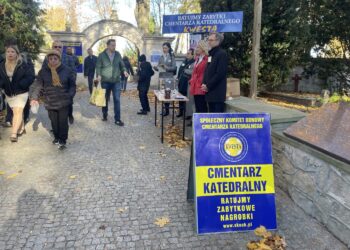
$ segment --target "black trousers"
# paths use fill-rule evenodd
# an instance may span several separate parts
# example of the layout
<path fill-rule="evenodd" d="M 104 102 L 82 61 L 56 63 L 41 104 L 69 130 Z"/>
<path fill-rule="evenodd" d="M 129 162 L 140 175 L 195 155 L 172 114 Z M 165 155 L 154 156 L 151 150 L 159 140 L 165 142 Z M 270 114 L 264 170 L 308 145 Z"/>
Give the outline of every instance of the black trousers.
<path fill-rule="evenodd" d="M 208 107 L 205 97 L 205 95 L 194 95 L 194 99 L 195 103 L 196 113 L 207 113 L 208 111 Z"/>
<path fill-rule="evenodd" d="M 56 110 L 48 110 L 49 118 L 51 121 L 53 132 L 55 139 L 57 139 L 61 142 L 65 143 L 68 138 L 68 132 L 69 128 L 68 121 L 69 110 L 69 106 Z"/>
<path fill-rule="evenodd" d="M 69 107 L 69 112 L 68 116 L 71 117 L 73 117 L 73 105 L 72 103 Z"/>
<path fill-rule="evenodd" d="M 88 75 L 88 84 L 90 95 L 92 94 L 93 87 L 93 83 L 94 75 Z"/>
<path fill-rule="evenodd" d="M 147 93 L 148 93 L 148 89 L 139 89 L 139 97 L 143 112 L 144 111 L 145 111 L 149 112 L 150 110 L 149 101 Z"/>
<path fill-rule="evenodd" d="M 208 102 L 209 112 L 212 113 L 224 113 L 225 111 L 225 103 L 223 102 Z"/>
<path fill-rule="evenodd" d="M 179 84 L 179 94 L 180 92 L 183 96 L 187 96 L 187 86 L 183 87 L 185 86 L 180 86 Z M 186 102 L 179 102 L 179 109 L 182 114 L 185 108 Z M 187 84 L 189 83 L 187 82 L 186 82 Z"/>

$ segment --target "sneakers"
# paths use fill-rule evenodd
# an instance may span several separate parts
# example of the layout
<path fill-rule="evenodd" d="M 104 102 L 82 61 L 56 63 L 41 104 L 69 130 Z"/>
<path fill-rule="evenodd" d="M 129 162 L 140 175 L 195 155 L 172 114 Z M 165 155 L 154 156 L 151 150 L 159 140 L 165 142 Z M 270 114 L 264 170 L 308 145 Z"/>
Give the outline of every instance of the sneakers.
<path fill-rule="evenodd" d="M 165 112 L 160 114 L 160 115 L 165 117 L 169 115 L 169 111 L 165 111 Z"/>
<path fill-rule="evenodd" d="M 139 115 L 147 115 L 147 111 L 141 110 L 138 112 L 136 113 Z"/>
<path fill-rule="evenodd" d="M 66 149 L 66 142 L 60 141 L 58 144 L 58 148 L 59 150 L 63 150 Z"/>
<path fill-rule="evenodd" d="M 57 145 L 59 145 L 59 140 L 58 139 L 54 139 L 52 142 L 52 144 Z"/>
<path fill-rule="evenodd" d="M 12 127 L 12 126 L 11 122 L 8 121 L 4 123 L 3 126 L 4 127 L 8 127 L 6 128 Z"/>
<path fill-rule="evenodd" d="M 69 116 L 68 119 L 70 124 L 73 124 L 74 122 L 74 117 L 73 116 Z"/>
<path fill-rule="evenodd" d="M 124 126 L 124 123 L 120 120 L 116 121 L 115 120 L 115 124 L 119 126 Z"/>
<path fill-rule="evenodd" d="M 176 118 L 183 117 L 183 112 L 179 112 L 179 114 L 175 116 L 178 117 Z"/>
<path fill-rule="evenodd" d="M 57 145 L 59 150 L 62 150 L 66 148 L 66 142 L 64 141 L 60 141 L 60 140 L 55 138 L 52 142 L 52 144 Z"/>

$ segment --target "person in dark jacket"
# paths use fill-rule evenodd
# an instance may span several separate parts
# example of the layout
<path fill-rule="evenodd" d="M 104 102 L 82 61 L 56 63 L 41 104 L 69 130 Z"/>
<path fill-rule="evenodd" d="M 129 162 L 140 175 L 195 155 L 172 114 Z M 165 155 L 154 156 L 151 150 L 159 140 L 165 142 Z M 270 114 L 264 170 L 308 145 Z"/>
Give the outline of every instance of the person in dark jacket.
<path fill-rule="evenodd" d="M 3 106 L 6 108 L 6 114 L 4 126 L 7 127 L 12 127 L 13 113 L 11 107 L 7 104 Z M 33 68 L 33 72 L 34 70 L 34 66 L 33 62 L 28 54 L 29 53 L 22 52 L 21 55 L 22 58 L 24 63 Z M 30 110 L 29 98 L 23 110 L 24 123 L 26 124 L 29 120 Z M 5 40 L 5 47 L 9 46 L 10 45 L 17 45 L 18 47 L 16 39 L 10 39 L 12 38 Z M 0 62 L 5 59 L 0 55 Z M 3 96 L 3 100 L 5 100 L 5 96 Z M 1 110 L 1 106 L 0 108 Z"/>
<path fill-rule="evenodd" d="M 19 136 L 25 133 L 25 129 L 23 117 L 23 111 L 28 99 L 29 94 L 28 94 L 30 85 L 32 84 L 35 78 L 34 68 L 30 66 L 24 62 L 17 46 L 15 45 L 6 45 L 6 55 L 5 60 L 2 61 L 0 65 L 0 88 L 4 90 L 6 97 L 7 102 L 12 110 L 13 111 L 12 128 L 10 139 L 13 142 L 17 142 Z"/>
<path fill-rule="evenodd" d="M 63 44 L 61 41 L 57 40 L 52 43 L 52 49 L 57 51 L 60 53 L 61 57 L 61 63 L 66 66 L 74 72 L 75 80 L 77 76 L 77 62 L 76 58 L 75 58 L 67 53 L 63 53 Z M 69 108 L 69 123 L 72 124 L 74 123 L 73 108 L 73 103 L 71 104 Z M 42 67 L 47 66 L 48 62 L 48 58 L 46 57 L 44 60 Z"/>
<path fill-rule="evenodd" d="M 84 76 L 88 78 L 88 83 L 90 95 L 92 94 L 93 86 L 93 82 L 95 73 L 97 58 L 97 56 L 93 55 L 93 51 L 90 47 L 87 51 L 88 52 L 88 56 L 84 59 Z"/>
<path fill-rule="evenodd" d="M 76 66 L 76 71 L 80 64 L 79 58 L 74 54 L 73 49 L 72 47 L 67 47 L 66 50 L 66 54 L 72 57 L 73 57 L 75 68 Z"/>
<path fill-rule="evenodd" d="M 181 94 L 185 96 L 187 96 L 187 92 L 189 83 L 191 76 L 192 75 L 188 74 L 186 70 L 190 70 L 193 69 L 193 65 L 195 61 L 194 58 L 194 49 L 189 49 L 187 53 L 186 58 L 181 65 L 179 69 L 177 79 L 178 77 L 178 89 Z M 179 113 L 176 117 L 182 117 L 183 115 L 185 104 L 186 106 L 185 102 L 180 102 L 179 105 Z"/>
<path fill-rule="evenodd" d="M 145 55 L 141 55 L 139 59 L 140 65 L 139 72 L 139 77 L 138 86 L 137 88 L 139 92 L 139 96 L 142 108 L 137 114 L 142 115 L 147 115 L 147 112 L 150 112 L 150 108 L 149 103 L 148 96 L 147 94 L 150 86 L 151 78 L 154 74 L 154 72 L 150 63 L 146 61 L 146 57 Z"/>
<path fill-rule="evenodd" d="M 209 54 L 207 66 L 205 72 L 202 86 L 202 90 L 206 92 L 206 100 L 208 104 L 210 114 L 211 113 L 223 113 L 225 110 L 225 105 L 227 86 L 228 57 L 226 52 L 220 48 L 220 44 L 223 42 L 224 36 L 219 33 L 211 33 L 208 39 L 208 44 L 210 49 Z"/>
<path fill-rule="evenodd" d="M 68 133 L 69 127 L 68 123 L 69 107 L 72 103 L 73 97 L 75 96 L 76 90 L 75 75 L 69 68 L 61 63 L 61 54 L 55 50 L 49 51 L 47 56 L 48 60 L 48 64 L 39 71 L 36 83 L 32 84 L 31 99 L 31 105 L 39 105 L 38 100 L 40 91 L 43 90 L 45 106 L 48 112 L 52 127 L 54 136 L 53 144 L 58 145 L 59 149 L 64 149 L 66 146 L 66 141 L 68 138 Z"/>
<path fill-rule="evenodd" d="M 128 74 L 134 76 L 134 72 L 131 64 L 128 57 L 126 56 L 124 56 L 122 60 L 123 60 L 126 70 Z M 122 85 L 122 89 L 125 93 L 126 89 L 128 80 L 128 76 L 127 78 L 124 74 L 121 74 L 121 81 Z"/>

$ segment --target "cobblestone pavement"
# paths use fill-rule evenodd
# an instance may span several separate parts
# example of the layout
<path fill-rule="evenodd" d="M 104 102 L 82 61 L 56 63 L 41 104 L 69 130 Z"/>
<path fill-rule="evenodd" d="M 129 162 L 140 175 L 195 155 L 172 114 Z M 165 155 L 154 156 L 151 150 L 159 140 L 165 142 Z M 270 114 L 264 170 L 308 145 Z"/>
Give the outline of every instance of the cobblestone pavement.
<path fill-rule="evenodd" d="M 77 94 L 74 106 L 76 123 L 71 127 L 68 148 L 62 152 L 52 145 L 46 111 L 42 109 L 37 117 L 33 117 L 27 127 L 27 134 L 16 144 L 11 144 L 8 139 L 9 129 L 0 128 L 3 137 L 0 141 L 0 171 L 4 172 L 0 177 L 0 249 L 244 249 L 247 242 L 257 238 L 251 233 L 237 233 L 197 236 L 195 230 L 193 204 L 186 202 L 186 196 L 189 156 L 189 149 L 182 150 L 170 148 L 161 144 L 159 139 L 160 129 L 153 126 L 154 111 L 148 116 L 136 116 L 140 102 L 130 97 L 122 97 L 122 117 L 126 124 L 123 128 L 114 126 L 111 117 L 106 124 L 100 120 L 100 110 L 88 104 L 86 92 Z M 290 200 L 286 194 L 277 188 L 278 233 L 285 236 L 290 249 L 347 249 L 319 223 L 308 216 Z M 154 224 L 156 219 L 165 216 L 170 218 L 170 223 L 162 228 Z"/>

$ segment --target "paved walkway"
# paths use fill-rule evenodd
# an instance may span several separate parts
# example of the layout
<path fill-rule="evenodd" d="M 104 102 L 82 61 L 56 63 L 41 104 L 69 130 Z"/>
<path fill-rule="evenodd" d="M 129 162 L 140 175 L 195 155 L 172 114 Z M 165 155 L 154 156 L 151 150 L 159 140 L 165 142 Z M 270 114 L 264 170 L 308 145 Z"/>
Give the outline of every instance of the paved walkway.
<path fill-rule="evenodd" d="M 257 238 L 251 233 L 239 233 L 199 236 L 195 232 L 193 204 L 187 203 L 186 198 L 189 150 L 174 149 L 161 144 L 159 139 L 160 129 L 153 126 L 153 110 L 150 116 L 136 116 L 140 104 L 132 97 L 122 97 L 123 119 L 126 125 L 122 128 L 115 126 L 111 118 L 106 124 L 100 120 L 100 110 L 87 104 L 87 92 L 77 94 L 74 106 L 76 122 L 71 128 L 67 151 L 60 152 L 51 142 L 46 111 L 42 109 L 37 117 L 33 117 L 27 127 L 27 134 L 16 144 L 11 144 L 8 139 L 9 129 L 1 129 L 3 138 L 0 142 L 0 171 L 5 172 L 0 174 L 0 249 L 244 249 L 247 242 Z M 285 236 L 290 249 L 338 250 L 347 248 L 342 244 L 321 225 L 296 206 L 285 193 L 277 188 L 278 233 Z M 154 224 L 155 220 L 161 217 L 168 217 L 171 222 L 162 228 Z"/>

